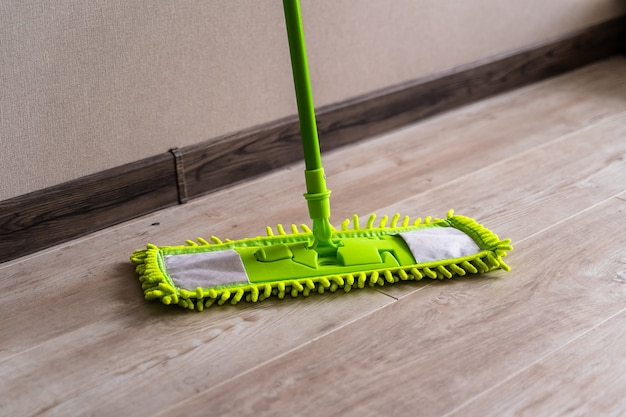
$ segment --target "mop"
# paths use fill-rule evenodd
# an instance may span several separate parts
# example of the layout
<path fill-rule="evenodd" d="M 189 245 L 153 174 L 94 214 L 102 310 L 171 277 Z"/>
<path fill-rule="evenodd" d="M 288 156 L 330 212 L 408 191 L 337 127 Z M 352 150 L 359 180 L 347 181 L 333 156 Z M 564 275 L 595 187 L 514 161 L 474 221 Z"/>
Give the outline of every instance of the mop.
<path fill-rule="evenodd" d="M 305 163 L 306 199 L 312 226 L 292 224 L 286 231 L 283 225 L 266 228 L 267 235 L 237 240 L 222 240 L 214 236 L 207 240 L 200 238 L 180 246 L 157 246 L 149 243 L 145 249 L 135 251 L 131 257 L 147 300 L 159 299 L 162 303 L 200 311 L 215 304 L 261 301 L 273 296 L 283 299 L 287 294 L 293 297 L 358 288 L 382 286 L 402 281 L 418 281 L 424 278 L 442 279 L 483 273 L 498 269 L 511 270 L 503 259 L 512 248 L 510 239 L 500 240 L 497 235 L 471 218 L 454 214 L 451 209 L 443 219 L 429 217 L 412 220 L 407 216 L 383 216 L 377 221 L 376 215 L 370 215 L 362 226 L 357 215 L 345 220 L 337 229 L 330 223 L 330 195 L 322 165 L 309 77 L 299 0 L 283 0 Z"/>

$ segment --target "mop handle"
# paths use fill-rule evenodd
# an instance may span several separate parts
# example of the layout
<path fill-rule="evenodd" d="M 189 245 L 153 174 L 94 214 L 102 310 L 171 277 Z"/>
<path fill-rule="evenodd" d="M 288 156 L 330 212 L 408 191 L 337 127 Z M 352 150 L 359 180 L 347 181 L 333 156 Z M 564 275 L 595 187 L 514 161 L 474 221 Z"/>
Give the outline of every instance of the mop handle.
<path fill-rule="evenodd" d="M 292 67 L 300 125 L 306 168 L 312 170 L 322 168 L 314 107 L 307 60 L 306 50 L 299 1 L 295 0 L 283 0 Z"/>
<path fill-rule="evenodd" d="M 306 168 L 305 173 L 306 186 L 307 190 L 305 197 L 308 204 L 309 214 L 313 222 L 313 232 L 318 244 L 329 244 L 332 232 L 329 221 L 330 213 L 330 190 L 327 189 L 324 171 L 322 166 L 313 99 L 311 90 L 300 7 L 298 0 L 283 0 L 284 11 L 290 52 L 302 141 Z"/>

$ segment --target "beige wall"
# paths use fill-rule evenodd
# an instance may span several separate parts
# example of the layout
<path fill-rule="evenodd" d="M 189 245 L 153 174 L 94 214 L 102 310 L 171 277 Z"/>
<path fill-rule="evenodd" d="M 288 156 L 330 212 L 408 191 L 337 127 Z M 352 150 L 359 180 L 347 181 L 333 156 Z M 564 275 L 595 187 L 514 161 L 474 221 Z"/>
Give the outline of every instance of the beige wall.
<path fill-rule="evenodd" d="M 150 2 L 116 0 L 89 2 L 74 0 L 12 0 L 0 2 L 0 200 L 19 195 L 166 151 L 172 147 L 188 145 L 296 113 L 281 0 L 157 0 Z M 550 40 L 626 12 L 626 2 L 619 0 L 473 0 L 301 0 L 316 104 L 323 105 L 540 42 Z"/>

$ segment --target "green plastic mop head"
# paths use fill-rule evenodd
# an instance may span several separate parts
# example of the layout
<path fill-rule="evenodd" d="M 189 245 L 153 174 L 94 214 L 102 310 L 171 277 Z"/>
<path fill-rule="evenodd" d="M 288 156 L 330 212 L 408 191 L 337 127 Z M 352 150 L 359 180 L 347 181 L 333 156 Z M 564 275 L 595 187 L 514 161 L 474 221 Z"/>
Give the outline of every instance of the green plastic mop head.
<path fill-rule="evenodd" d="M 197 242 L 187 241 L 187 246 L 169 246 L 159 247 L 149 244 L 146 249 L 137 251 L 131 256 L 147 299 L 159 299 L 165 304 L 172 304 L 195 310 L 201 310 L 214 304 L 236 303 L 244 299 L 251 302 L 261 301 L 273 295 L 282 298 L 287 294 L 308 296 L 312 292 L 336 291 L 340 288 L 347 292 L 353 289 L 424 278 L 441 279 L 486 272 L 496 269 L 510 270 L 502 259 L 511 248 L 509 240 L 501 240 L 493 233 L 472 219 L 449 212 L 446 219 L 410 220 L 397 214 L 390 219 L 386 216 L 375 226 L 375 215 L 370 216 L 365 227 L 361 227 L 357 216 L 343 222 L 339 230 L 330 224 L 330 196 L 321 162 L 299 5 L 297 0 L 283 0 L 305 161 L 306 198 L 312 227 L 292 225 L 288 234 L 280 224 L 275 232 L 268 226 L 266 236 L 233 241 L 211 237 L 210 242 L 200 238 Z"/>
<path fill-rule="evenodd" d="M 199 311 L 214 304 L 236 303 L 242 300 L 253 302 L 261 301 L 271 296 L 282 298 L 289 294 L 293 297 L 342 289 L 347 292 L 354 288 L 371 287 L 424 278 L 443 279 L 509 268 L 502 259 L 511 248 L 509 240 L 501 240 L 492 232 L 468 217 L 455 215 L 450 211 L 446 219 L 420 219 L 410 222 L 408 217 L 395 216 L 391 219 L 385 216 L 375 225 L 375 215 L 370 216 L 365 227 L 361 227 L 357 216 L 343 222 L 340 230 L 331 230 L 333 246 L 322 249 L 313 247 L 315 240 L 313 233 L 306 225 L 292 226 L 288 234 L 280 224 L 275 231 L 267 227 L 268 236 L 232 241 L 211 237 L 210 242 L 200 238 L 198 242 L 188 241 L 186 246 L 171 246 L 159 247 L 148 244 L 147 249 L 136 251 L 130 259 L 135 263 L 147 299 L 159 299 L 165 304 L 172 304 Z"/>

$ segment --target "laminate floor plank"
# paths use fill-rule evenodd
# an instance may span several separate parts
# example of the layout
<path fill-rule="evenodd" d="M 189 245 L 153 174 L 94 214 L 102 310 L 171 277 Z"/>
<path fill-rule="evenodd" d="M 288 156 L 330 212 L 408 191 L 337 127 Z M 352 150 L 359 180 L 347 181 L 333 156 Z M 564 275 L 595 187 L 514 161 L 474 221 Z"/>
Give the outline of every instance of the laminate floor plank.
<path fill-rule="evenodd" d="M 99 415 L 151 415 L 198 392 L 232 378 L 271 359 L 286 353 L 395 300 L 375 291 L 359 291 L 351 294 L 331 294 L 327 296 L 265 303 L 254 306 L 226 306 L 206 314 L 192 313 L 176 309 L 170 312 L 158 305 L 131 310 L 128 315 L 121 314 L 60 335 L 46 343 L 23 352 L 12 360 L 4 361 L 0 367 L 0 390 L 4 399 L 0 401 L 0 415 L 12 416 L 27 415 L 82 415 L 87 406 Z"/>
<path fill-rule="evenodd" d="M 471 416 L 503 416 L 508 415 L 523 416 L 580 417 L 591 416 L 618 417 L 623 416 L 626 409 L 626 345 L 626 308 L 619 313 L 575 339 L 567 345 L 544 357 L 510 379 L 477 397 L 451 414 L 450 417 Z M 622 287 L 626 287 L 626 258 L 622 258 L 622 269 L 616 272 L 614 279 L 622 282 Z"/>
<path fill-rule="evenodd" d="M 588 212 L 520 243 L 515 258 L 517 272 L 506 277 L 484 277 L 471 280 L 442 281 L 402 299 L 366 317 L 251 372 L 165 410 L 161 415 L 176 416 L 201 416 L 209 409 L 216 415 L 274 415 L 374 416 L 385 415 L 435 416 L 446 413 L 552 352 L 558 351 L 573 340 L 624 309 L 626 292 L 623 280 L 614 280 L 616 270 L 623 267 L 624 248 L 626 244 L 626 222 L 615 222 L 614 218 L 625 218 L 626 202 L 614 198 Z M 586 387 L 575 384 L 562 387 L 564 396 L 572 395 Z"/>

